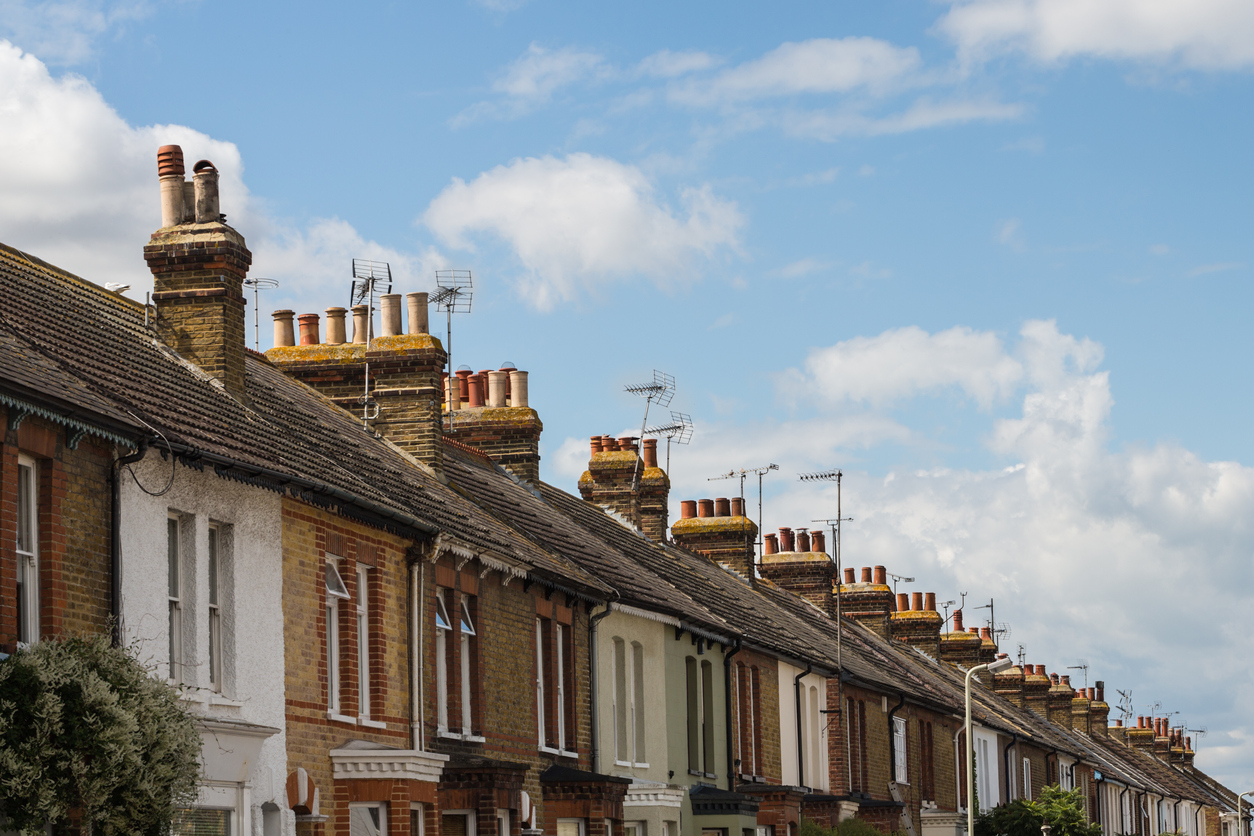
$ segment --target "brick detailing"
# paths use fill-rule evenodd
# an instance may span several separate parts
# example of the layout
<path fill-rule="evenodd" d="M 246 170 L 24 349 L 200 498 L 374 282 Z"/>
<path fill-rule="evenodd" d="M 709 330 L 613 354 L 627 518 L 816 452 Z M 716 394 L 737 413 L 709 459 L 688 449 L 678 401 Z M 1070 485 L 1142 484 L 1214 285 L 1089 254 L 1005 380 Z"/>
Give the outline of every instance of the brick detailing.
<path fill-rule="evenodd" d="M 111 584 L 110 484 L 112 451 L 87 437 L 72 451 L 65 442 L 65 429 L 32 415 L 23 420 L 18 430 L 5 430 L 0 458 L 0 651 L 13 653 L 18 639 L 16 525 L 18 469 L 20 453 L 33 458 L 36 470 L 40 616 L 39 631 L 44 636 L 105 632 L 109 627 Z M 8 412 L 0 407 L 0 420 L 7 426 Z"/>
<path fill-rule="evenodd" d="M 802 803 L 806 796 L 800 788 L 773 786 L 753 783 L 740 785 L 736 791 L 756 798 L 758 802 L 757 824 L 761 826 L 771 826 L 775 834 L 785 834 L 794 832 L 799 826 L 802 809 Z M 821 820 L 814 812 L 807 808 L 805 817 L 815 820 Z M 829 815 L 826 820 L 819 822 L 825 826 L 834 826 L 835 822 Z"/>
<path fill-rule="evenodd" d="M 543 425 L 536 411 L 528 407 L 464 408 L 443 413 L 443 430 L 446 436 L 481 451 L 522 479 L 531 482 L 539 481 L 539 443 Z"/>
<path fill-rule="evenodd" d="M 1110 707 L 1104 699 L 1104 683 L 1100 681 L 1096 685 L 1094 697 L 1090 705 L 1091 722 L 1090 727 L 1093 736 L 1108 737 L 1107 727 Z"/>
<path fill-rule="evenodd" d="M 252 260 L 243 236 L 226 224 L 216 223 L 184 224 L 163 229 L 153 234 L 144 249 L 144 257 L 154 277 L 155 324 L 158 336 L 181 355 L 221 382 L 227 390 L 237 395 L 244 394 L 245 306 L 243 283 Z"/>
<path fill-rule="evenodd" d="M 541 775 L 545 813 L 542 827 L 546 836 L 557 836 L 557 818 L 580 818 L 586 820 L 586 836 L 619 836 L 606 832 L 605 824 L 607 819 L 619 822 L 623 819 L 623 802 L 630 779 L 595 775 L 591 773 L 584 773 L 582 777 L 566 775 L 553 780 L 547 775 Z"/>
<path fill-rule="evenodd" d="M 1071 727 L 1088 735 L 1091 730 L 1091 716 L 1090 709 L 1091 701 L 1085 696 L 1081 696 L 1083 692 L 1077 691 L 1071 702 Z"/>
<path fill-rule="evenodd" d="M 778 681 L 777 659 L 746 649 L 733 656 L 733 699 L 732 703 L 733 723 L 736 733 L 734 739 L 734 759 L 740 761 L 737 772 L 741 781 L 756 778 L 778 785 L 782 780 L 779 730 L 779 688 L 771 686 Z"/>
<path fill-rule="evenodd" d="M 266 351 L 267 359 L 290 376 L 307 384 L 349 411 L 361 417 L 367 363 L 369 367 L 371 396 L 378 406 L 378 417 L 371 422 L 371 427 L 386 439 L 437 471 L 442 467 L 440 374 L 447 356 L 438 339 L 426 334 L 374 337 L 368 352 L 364 344 L 319 345 L 279 347 Z"/>
<path fill-rule="evenodd" d="M 527 771 L 524 765 L 495 762 L 479 758 L 470 758 L 460 762 L 450 762 L 445 768 L 438 792 L 440 810 L 472 810 L 476 812 L 476 836 L 519 836 L 521 827 L 521 796 Z M 511 810 L 509 833 L 498 833 L 497 809 Z"/>
<path fill-rule="evenodd" d="M 1060 678 L 1054 673 L 1051 677 L 1051 686 L 1047 693 L 1047 701 L 1048 719 L 1053 723 L 1066 727 L 1070 727 L 1070 705 L 1073 694 L 1069 684 L 1069 677 Z"/>
<path fill-rule="evenodd" d="M 720 517 L 695 517 L 677 520 L 671 527 L 671 533 L 676 543 L 706 556 L 718 563 L 725 564 L 750 580 L 754 577 L 753 562 L 754 550 L 758 529 L 755 523 L 743 516 L 724 516 Z"/>
<path fill-rule="evenodd" d="M 858 621 L 887 640 L 891 637 L 890 616 L 894 609 L 893 592 L 885 582 L 885 571 L 883 567 L 875 567 L 873 575 L 871 567 L 862 567 L 862 582 L 841 584 L 842 615 Z"/>

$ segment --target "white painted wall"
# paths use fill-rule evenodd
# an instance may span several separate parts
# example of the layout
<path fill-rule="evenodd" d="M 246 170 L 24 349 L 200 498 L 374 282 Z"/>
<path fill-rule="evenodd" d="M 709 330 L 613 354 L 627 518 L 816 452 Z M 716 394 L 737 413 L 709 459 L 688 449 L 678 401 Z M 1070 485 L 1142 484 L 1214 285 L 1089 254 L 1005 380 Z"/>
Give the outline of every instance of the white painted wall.
<path fill-rule="evenodd" d="M 184 657 L 192 664 L 184 670 L 184 688 L 190 708 L 209 719 L 277 728 L 279 732 L 259 739 L 244 726 L 238 741 L 229 730 L 204 735 L 203 759 L 208 773 L 200 791 L 203 805 L 235 807 L 232 831 L 246 835 L 262 833 L 261 806 L 270 802 L 283 812 L 283 833 L 294 833 L 294 820 L 284 800 L 286 775 L 282 583 L 281 500 L 278 494 L 215 476 L 211 467 L 202 472 L 165 460 L 153 449 L 142 462 L 132 465 L 135 476 L 147 491 L 160 492 L 174 478 L 169 490 L 159 497 L 146 494 L 129 474 L 123 476 L 121 493 L 122 615 L 125 640 L 137 648 L 140 658 L 163 678 L 169 674 L 167 519 L 172 510 L 181 516 L 184 577 Z M 209 524 L 223 525 L 220 560 L 223 631 L 223 687 L 220 695 L 210 690 L 206 651 L 209 635 L 207 601 Z M 241 753 L 257 751 L 241 760 Z"/>
<path fill-rule="evenodd" d="M 782 780 L 784 785 L 803 786 L 825 792 L 829 790 L 827 715 L 821 712 L 827 708 L 826 678 L 815 674 L 808 674 L 801 680 L 802 700 L 800 721 L 803 743 L 804 775 L 800 775 L 797 748 L 797 701 L 794 680 L 804 669 L 779 661 L 778 668 L 780 747 L 782 763 Z"/>
<path fill-rule="evenodd" d="M 1001 761 L 997 733 L 977 726 L 973 730 L 977 774 L 976 783 L 978 805 L 981 811 L 990 809 L 1003 802 L 1002 795 Z"/>
<path fill-rule="evenodd" d="M 615 610 L 597 626 L 598 724 L 598 742 L 600 749 L 600 771 L 605 774 L 664 783 L 668 782 L 668 725 L 666 698 L 665 639 L 667 630 L 675 629 L 659 621 Z M 628 763 L 626 758 L 616 756 L 616 740 L 614 720 L 615 696 L 614 649 L 616 638 L 622 639 L 624 647 L 629 653 L 633 643 L 639 644 L 643 651 L 644 678 L 645 766 Z"/>

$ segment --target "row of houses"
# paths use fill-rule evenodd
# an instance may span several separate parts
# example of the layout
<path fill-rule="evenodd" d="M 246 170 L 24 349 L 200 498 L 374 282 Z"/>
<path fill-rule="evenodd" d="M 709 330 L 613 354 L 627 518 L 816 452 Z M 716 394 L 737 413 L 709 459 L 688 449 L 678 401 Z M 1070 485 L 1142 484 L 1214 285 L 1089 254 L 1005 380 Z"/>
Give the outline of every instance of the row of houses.
<path fill-rule="evenodd" d="M 980 808 L 1037 795 L 1047 783 L 1082 789 L 1087 816 L 1113 834 L 1239 836 L 1247 832 L 1237 796 L 1196 768 L 1190 742 L 1160 717 L 1110 725 L 1102 684 L 1079 690 L 1041 665 L 1016 666 L 976 684 L 972 740 L 962 733 L 964 670 L 997 657 L 992 637 L 941 618 L 932 594 L 893 595 L 883 566 L 837 571 L 822 533 L 781 528 L 756 555 L 757 528 L 738 499 L 683 501 L 681 519 L 669 522 L 669 482 L 652 439 L 593 437 L 576 497 L 539 479 L 540 415 L 528 404 L 529 374 L 513 367 L 446 373 L 446 350 L 428 330 L 426 294 L 384 295 L 379 310 L 333 308 L 321 315 L 275 311 L 275 348 L 263 355 L 245 348 L 245 284 L 252 257 L 242 235 L 224 222 L 213 163 L 198 161 L 189 180 L 177 145 L 158 151 L 162 225 L 142 250 L 156 289 L 143 305 L 9 247 L 0 247 L 0 408 L 6 428 L 0 468 L 0 650 L 74 632 L 110 630 L 181 691 L 203 734 L 199 802 L 180 825 L 197 834 L 468 836 L 795 836 L 803 816 L 828 826 L 853 816 L 910 836 L 957 836 L 965 830 L 964 753 L 974 751 Z"/>

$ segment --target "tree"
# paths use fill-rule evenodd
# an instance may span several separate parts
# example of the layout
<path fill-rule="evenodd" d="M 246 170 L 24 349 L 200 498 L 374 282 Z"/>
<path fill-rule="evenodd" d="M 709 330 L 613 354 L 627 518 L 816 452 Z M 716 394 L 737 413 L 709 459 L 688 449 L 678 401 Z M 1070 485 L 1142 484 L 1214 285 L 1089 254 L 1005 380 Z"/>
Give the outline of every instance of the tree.
<path fill-rule="evenodd" d="M 127 649 L 112 647 L 106 635 L 45 640 L 19 651 L 0 664 L 0 798 L 11 829 L 42 833 L 47 822 L 62 823 L 77 817 L 85 834 L 142 834 L 154 836 L 167 831 L 176 811 L 194 799 L 199 771 L 200 737 L 192 717 L 181 705 L 177 691 L 145 669 Z"/>
<path fill-rule="evenodd" d="M 982 813 L 976 820 L 975 836 L 1041 836 L 1041 824 L 1048 823 L 1051 828 L 1051 836 L 1102 836 L 1101 825 L 1087 823 L 1083 811 L 1083 799 L 1079 790 L 1066 791 L 1056 786 L 1047 786 L 1042 789 L 1038 801 L 1019 799 Z"/>

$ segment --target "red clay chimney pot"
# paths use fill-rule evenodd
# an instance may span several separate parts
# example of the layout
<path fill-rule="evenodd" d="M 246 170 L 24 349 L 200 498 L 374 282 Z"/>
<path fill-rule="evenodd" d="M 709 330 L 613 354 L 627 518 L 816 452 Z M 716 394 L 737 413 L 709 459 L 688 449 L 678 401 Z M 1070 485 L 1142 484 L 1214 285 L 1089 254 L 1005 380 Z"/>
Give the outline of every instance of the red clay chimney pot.
<path fill-rule="evenodd" d="M 319 315 L 315 313 L 301 314 L 297 317 L 299 325 L 299 344 L 303 346 L 320 344 L 319 333 Z"/>
<path fill-rule="evenodd" d="M 699 499 L 697 504 L 698 510 L 698 516 L 702 518 L 710 518 L 714 517 L 714 504 L 713 499 Z"/>
<path fill-rule="evenodd" d="M 185 174 L 183 151 L 179 145 L 166 145 L 158 148 L 158 169 L 159 177 L 170 175 L 177 175 L 181 176 Z"/>
<path fill-rule="evenodd" d="M 786 553 L 791 553 L 795 551 L 795 547 L 792 529 L 788 527 L 779 528 L 780 551 Z"/>
<path fill-rule="evenodd" d="M 744 500 L 740 497 L 731 498 L 731 515 L 735 517 L 740 516 L 744 516 Z"/>
<path fill-rule="evenodd" d="M 685 500 L 681 502 L 681 519 L 689 519 L 697 517 L 697 503 L 693 500 Z"/>
<path fill-rule="evenodd" d="M 911 609 L 915 611 L 923 611 L 924 607 L 923 602 L 923 593 L 915 591 L 912 595 L 912 604 Z"/>
<path fill-rule="evenodd" d="M 778 546 L 777 535 L 773 533 L 769 534 L 766 534 L 764 538 L 764 555 L 772 555 L 778 553 Z"/>
<path fill-rule="evenodd" d="M 797 529 L 796 540 L 796 551 L 804 553 L 811 551 L 811 546 L 810 537 L 807 529 Z"/>
<path fill-rule="evenodd" d="M 730 507 L 730 502 L 728 498 L 715 498 L 714 503 L 714 515 L 717 517 L 727 517 L 731 516 Z"/>
<path fill-rule="evenodd" d="M 924 598 L 924 607 L 925 611 L 936 612 L 936 597 L 934 592 L 926 592 Z"/>
<path fill-rule="evenodd" d="M 886 568 L 882 566 L 874 566 L 874 583 L 880 585 L 886 585 L 886 581 L 887 577 Z"/>
<path fill-rule="evenodd" d="M 844 571 L 845 584 L 851 585 L 855 582 L 856 570 L 852 568 L 845 568 Z"/>
<path fill-rule="evenodd" d="M 872 583 L 872 571 L 871 567 L 862 567 L 861 572 L 861 583 Z"/>
<path fill-rule="evenodd" d="M 897 612 L 904 612 L 909 611 L 909 593 L 899 593 L 896 595 L 897 601 Z"/>
<path fill-rule="evenodd" d="M 953 615 L 953 632 L 958 633 L 964 632 L 962 609 L 957 609 Z"/>

